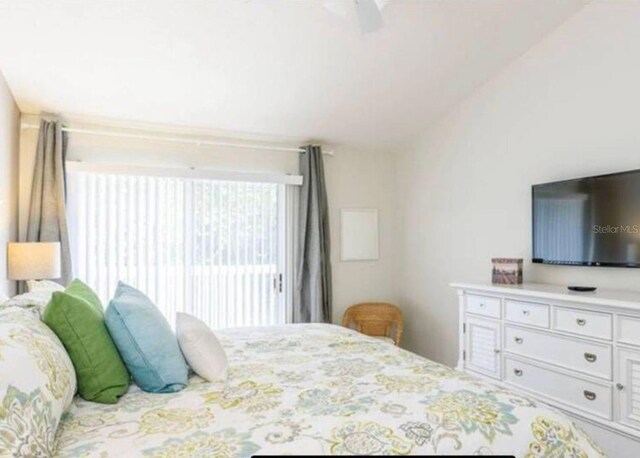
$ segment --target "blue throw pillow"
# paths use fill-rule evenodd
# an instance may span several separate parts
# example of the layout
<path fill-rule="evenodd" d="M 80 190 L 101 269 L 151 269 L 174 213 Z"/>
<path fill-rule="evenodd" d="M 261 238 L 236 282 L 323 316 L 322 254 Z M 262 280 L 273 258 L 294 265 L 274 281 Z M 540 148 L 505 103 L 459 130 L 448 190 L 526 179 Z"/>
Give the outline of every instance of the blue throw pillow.
<path fill-rule="evenodd" d="M 188 376 L 188 368 L 180 349 L 177 339 L 166 319 L 145 294 L 130 286 L 120 282 L 114 297 L 108 305 L 105 315 L 105 322 L 113 340 L 135 382 L 142 390 L 157 393 L 166 393 L 179 391 L 187 386 Z"/>

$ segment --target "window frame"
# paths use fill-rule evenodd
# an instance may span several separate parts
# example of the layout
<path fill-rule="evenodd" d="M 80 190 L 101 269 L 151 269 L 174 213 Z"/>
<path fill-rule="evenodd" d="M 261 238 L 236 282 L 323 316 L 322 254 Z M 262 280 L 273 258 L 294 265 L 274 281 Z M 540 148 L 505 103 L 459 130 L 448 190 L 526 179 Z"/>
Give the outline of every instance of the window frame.
<path fill-rule="evenodd" d="M 188 180 L 193 179 L 200 179 L 216 181 L 229 181 L 259 183 L 273 183 L 278 184 L 278 224 L 280 228 L 278 235 L 278 268 L 282 277 L 278 300 L 280 306 L 284 308 L 284 323 L 291 323 L 293 315 L 293 302 L 296 272 L 295 263 L 295 256 L 297 249 L 296 216 L 299 204 L 299 190 L 302 183 L 302 177 L 298 175 L 273 173 L 264 173 L 188 168 L 100 163 L 89 163 L 67 160 L 66 164 L 67 174 L 82 173 L 160 177 L 168 177 Z M 77 233 L 73 216 L 79 211 L 74 206 L 74 199 L 68 199 L 67 209 L 71 236 Z M 71 240 L 73 259 L 78 259 L 74 240 Z M 185 284 L 185 301 L 192 293 L 188 284 Z M 193 209 L 186 201 L 185 213 Z M 191 256 L 190 250 L 186 250 L 187 256 Z"/>

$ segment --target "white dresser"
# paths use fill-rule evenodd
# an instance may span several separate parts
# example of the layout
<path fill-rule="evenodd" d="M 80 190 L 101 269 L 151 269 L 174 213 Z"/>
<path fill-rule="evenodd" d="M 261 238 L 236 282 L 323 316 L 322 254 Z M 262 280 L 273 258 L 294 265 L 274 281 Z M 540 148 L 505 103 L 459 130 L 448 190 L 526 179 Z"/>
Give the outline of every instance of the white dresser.
<path fill-rule="evenodd" d="M 453 283 L 459 295 L 460 331 L 460 349 L 458 369 L 484 377 L 526 392 L 597 428 L 602 440 L 610 443 L 604 448 L 612 451 L 613 441 L 626 443 L 615 456 L 640 456 L 640 421 L 640 292 L 604 290 L 588 293 L 569 292 L 563 285 L 527 284 L 515 286 Z"/>

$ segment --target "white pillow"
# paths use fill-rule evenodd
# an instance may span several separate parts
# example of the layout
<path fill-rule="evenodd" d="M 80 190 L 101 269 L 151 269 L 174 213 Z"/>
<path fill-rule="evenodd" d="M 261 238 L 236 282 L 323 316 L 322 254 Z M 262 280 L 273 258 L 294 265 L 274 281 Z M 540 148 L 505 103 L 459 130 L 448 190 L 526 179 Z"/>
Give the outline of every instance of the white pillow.
<path fill-rule="evenodd" d="M 71 361 L 63 345 L 53 331 L 36 317 L 21 308 L 0 310 L 0 406 L 0 441 L 0 456 L 51 456 L 55 450 L 55 434 L 63 414 L 72 404 L 76 388 L 76 375 Z"/>
<path fill-rule="evenodd" d="M 64 286 L 56 282 L 48 280 L 29 280 L 25 283 L 27 283 L 27 288 L 29 292 L 40 291 L 49 291 L 53 292 L 60 291 L 60 292 L 65 290 Z"/>
<path fill-rule="evenodd" d="M 227 378 L 227 373 L 228 363 L 226 354 L 220 342 L 209 327 L 203 322 L 195 317 L 185 313 L 177 313 L 176 320 L 176 334 L 182 352 L 187 362 L 193 371 L 198 375 L 208 381 L 212 381 Z"/>
<path fill-rule="evenodd" d="M 49 302 L 54 291 L 50 289 L 41 289 L 14 296 L 6 301 L 0 303 L 0 310 L 15 307 L 25 309 L 30 311 L 39 317 L 42 318 L 45 309 Z"/>

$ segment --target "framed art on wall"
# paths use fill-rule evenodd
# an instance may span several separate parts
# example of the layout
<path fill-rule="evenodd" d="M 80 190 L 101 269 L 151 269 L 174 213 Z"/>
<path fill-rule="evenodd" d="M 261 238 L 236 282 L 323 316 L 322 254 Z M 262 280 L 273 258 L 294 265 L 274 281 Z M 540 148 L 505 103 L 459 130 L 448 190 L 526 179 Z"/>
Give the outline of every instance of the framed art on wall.
<path fill-rule="evenodd" d="M 341 261 L 358 261 L 377 260 L 379 257 L 379 241 L 378 210 L 374 208 L 346 208 L 341 210 L 340 233 Z"/>

